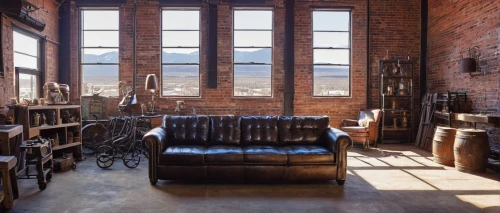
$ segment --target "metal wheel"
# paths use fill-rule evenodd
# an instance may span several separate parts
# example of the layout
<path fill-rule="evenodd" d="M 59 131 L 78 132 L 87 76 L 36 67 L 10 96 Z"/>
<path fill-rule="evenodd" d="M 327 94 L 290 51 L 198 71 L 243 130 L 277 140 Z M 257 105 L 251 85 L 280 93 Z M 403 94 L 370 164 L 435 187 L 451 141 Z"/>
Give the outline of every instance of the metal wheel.
<path fill-rule="evenodd" d="M 139 119 L 137 120 L 136 135 L 136 148 L 139 149 L 142 154 L 147 158 L 148 158 L 148 151 L 146 147 L 142 145 L 142 139 L 145 134 L 152 129 L 150 119 Z"/>
<path fill-rule="evenodd" d="M 149 121 L 145 119 L 139 119 L 137 120 L 136 129 L 136 138 L 142 138 L 150 129 L 151 131 L 151 126 L 150 121 Z"/>
<path fill-rule="evenodd" d="M 82 128 L 82 152 L 85 154 L 91 154 L 95 153 L 97 147 L 103 143 L 105 141 L 109 140 L 110 137 L 108 129 L 102 124 L 96 123 L 98 124 L 92 123 L 94 124 L 89 124 Z"/>
<path fill-rule="evenodd" d="M 111 146 L 107 145 L 102 145 L 96 148 L 96 157 L 97 157 L 96 161 L 97 165 L 101 168 L 109 168 L 114 162 L 115 151 L 114 150 Z"/>
<path fill-rule="evenodd" d="M 46 176 L 46 180 L 49 181 L 50 181 L 52 177 L 52 173 L 50 171 Z"/>
<path fill-rule="evenodd" d="M 130 151 L 124 154 L 123 158 L 123 162 L 126 167 L 131 168 L 135 168 L 139 165 L 140 161 L 141 150 L 135 148 L 135 145 L 131 145 L 133 146 Z"/>
<path fill-rule="evenodd" d="M 39 189 L 42 190 L 46 189 L 47 185 L 45 182 L 39 182 L 38 185 L 39 185 Z"/>

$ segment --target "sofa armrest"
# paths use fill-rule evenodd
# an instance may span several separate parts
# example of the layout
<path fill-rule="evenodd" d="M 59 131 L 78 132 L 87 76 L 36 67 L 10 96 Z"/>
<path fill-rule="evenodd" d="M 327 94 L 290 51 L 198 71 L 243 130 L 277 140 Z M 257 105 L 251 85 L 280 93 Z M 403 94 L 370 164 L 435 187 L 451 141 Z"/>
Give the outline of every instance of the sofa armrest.
<path fill-rule="evenodd" d="M 352 140 L 348 134 L 341 130 L 334 128 L 329 128 L 325 133 L 324 137 L 326 141 L 327 149 L 333 153 L 337 153 L 343 149 L 345 149 L 345 151 L 349 150 L 352 146 Z"/>
<path fill-rule="evenodd" d="M 352 146 L 352 140 L 350 136 L 346 133 L 338 129 L 334 128 L 331 128 L 326 131 L 324 136 L 326 143 L 327 149 L 335 154 L 335 162 L 337 165 L 337 181 L 343 182 L 346 178 L 347 174 L 347 152 Z"/>
<path fill-rule="evenodd" d="M 166 134 L 167 134 L 165 129 L 161 127 L 156 127 L 145 134 L 142 140 L 143 145 L 148 148 L 148 164 L 149 176 L 151 184 L 156 184 L 157 180 L 156 167 L 158 164 L 160 155 L 166 147 Z"/>
<path fill-rule="evenodd" d="M 342 121 L 342 125 L 343 127 L 350 126 L 359 126 L 358 120 L 350 119 L 343 119 Z"/>

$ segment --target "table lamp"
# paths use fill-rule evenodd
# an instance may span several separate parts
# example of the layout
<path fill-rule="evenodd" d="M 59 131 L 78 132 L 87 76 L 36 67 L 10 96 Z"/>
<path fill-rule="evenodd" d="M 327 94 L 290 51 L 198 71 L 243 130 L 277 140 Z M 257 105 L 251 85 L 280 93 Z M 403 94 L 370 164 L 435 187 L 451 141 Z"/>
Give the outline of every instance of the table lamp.
<path fill-rule="evenodd" d="M 157 78 L 155 74 L 148 74 L 146 78 L 145 89 L 150 91 L 152 98 L 151 114 L 155 112 L 155 99 L 156 93 L 155 93 L 158 88 L 158 83 Z"/>

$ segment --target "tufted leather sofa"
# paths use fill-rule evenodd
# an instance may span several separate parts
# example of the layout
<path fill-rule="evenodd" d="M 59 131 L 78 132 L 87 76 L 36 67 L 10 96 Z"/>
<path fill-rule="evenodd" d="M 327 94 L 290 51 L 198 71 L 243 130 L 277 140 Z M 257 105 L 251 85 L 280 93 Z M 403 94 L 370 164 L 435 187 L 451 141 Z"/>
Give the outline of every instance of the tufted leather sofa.
<path fill-rule="evenodd" d="M 304 181 L 335 180 L 342 186 L 346 178 L 347 152 L 352 146 L 352 140 L 348 135 L 340 130 L 329 127 L 329 117 L 258 116 L 164 116 L 162 126 L 151 130 L 143 137 L 143 142 L 149 151 L 149 178 L 152 185 L 156 184 L 158 179 L 167 180 L 212 181 L 258 181 L 262 182 L 283 181 Z"/>

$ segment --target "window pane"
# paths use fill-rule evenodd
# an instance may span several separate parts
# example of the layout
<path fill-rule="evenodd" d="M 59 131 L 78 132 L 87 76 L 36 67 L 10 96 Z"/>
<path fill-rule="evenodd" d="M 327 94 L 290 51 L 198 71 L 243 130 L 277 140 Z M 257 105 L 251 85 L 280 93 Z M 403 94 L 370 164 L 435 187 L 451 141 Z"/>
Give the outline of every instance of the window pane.
<path fill-rule="evenodd" d="M 162 28 L 165 30 L 198 30 L 200 25 L 199 23 L 200 19 L 199 11 L 194 11 L 168 10 L 164 10 L 162 14 Z"/>
<path fill-rule="evenodd" d="M 13 33 L 13 37 L 14 51 L 26 54 L 33 56 L 38 56 L 38 40 L 32 37 L 24 35 L 24 34 L 14 31 Z"/>
<path fill-rule="evenodd" d="M 19 100 L 26 99 L 33 99 L 38 97 L 38 83 L 37 76 L 35 75 L 26 74 L 22 73 L 19 73 Z"/>
<path fill-rule="evenodd" d="M 118 49 L 100 48 L 84 48 L 83 51 L 83 63 L 117 63 L 119 62 L 119 58 Z"/>
<path fill-rule="evenodd" d="M 272 45 L 272 32 L 270 31 L 235 31 L 234 34 L 234 46 L 237 47 L 271 47 Z"/>
<path fill-rule="evenodd" d="M 84 31 L 83 43 L 83 47 L 118 47 L 119 45 L 119 32 L 117 31 Z"/>
<path fill-rule="evenodd" d="M 163 47 L 198 47 L 199 45 L 199 31 L 163 31 L 162 40 Z"/>
<path fill-rule="evenodd" d="M 270 48 L 235 48 L 234 51 L 234 63 L 252 63 L 250 62 L 259 63 L 272 63 L 272 49 Z"/>
<path fill-rule="evenodd" d="M 163 84 L 162 95 L 165 96 L 199 96 L 199 65 L 164 65 L 162 72 L 162 80 Z"/>
<path fill-rule="evenodd" d="M 107 96 L 118 96 L 119 93 L 118 88 L 118 65 L 82 65 L 82 94 L 91 94 L 93 87 L 97 87 L 105 90 L 100 95 Z"/>
<path fill-rule="evenodd" d="M 14 67 L 21 67 L 33 69 L 38 69 L 38 58 L 21 54 L 17 53 L 14 53 Z"/>
<path fill-rule="evenodd" d="M 342 64 L 349 65 L 350 60 L 350 54 L 348 49 L 344 50 L 345 49 L 314 49 L 314 63 L 317 64 Z"/>
<path fill-rule="evenodd" d="M 199 63 L 199 49 L 197 48 L 163 48 L 162 57 L 162 63 Z"/>
<path fill-rule="evenodd" d="M 328 11 L 314 11 L 313 14 L 313 30 L 328 31 L 349 31 L 350 27 L 349 28 L 350 22 L 350 12 Z"/>
<path fill-rule="evenodd" d="M 314 32 L 313 35 L 313 39 L 314 47 L 324 47 L 343 48 L 349 48 L 349 33 L 325 32 Z"/>
<path fill-rule="evenodd" d="M 272 11 L 235 11 L 234 14 L 234 29 L 264 29 L 271 30 L 273 22 L 272 17 Z"/>
<path fill-rule="evenodd" d="M 83 28 L 85 30 L 118 30 L 119 28 L 119 12 L 118 10 L 110 11 L 106 11 L 100 10 L 98 11 L 94 10 L 84 10 L 82 14 Z"/>
<path fill-rule="evenodd" d="M 313 92 L 314 96 L 349 96 L 349 88 L 350 82 L 349 75 L 350 71 L 349 70 L 349 66 L 314 66 L 314 87 Z"/>
<path fill-rule="evenodd" d="M 234 96 L 271 96 L 271 65 L 234 65 Z"/>

